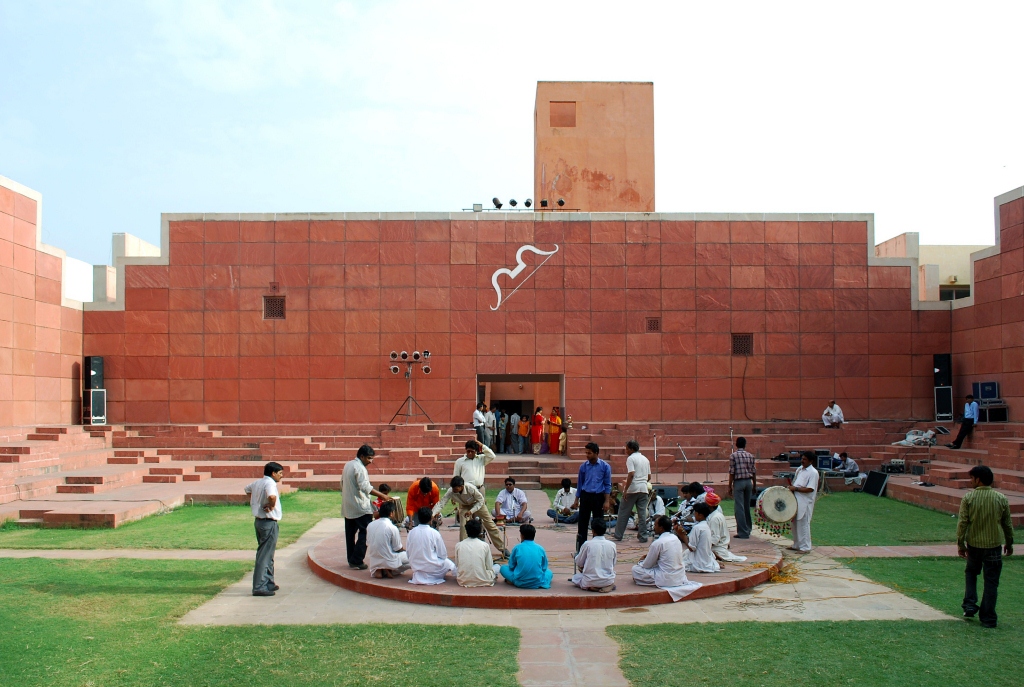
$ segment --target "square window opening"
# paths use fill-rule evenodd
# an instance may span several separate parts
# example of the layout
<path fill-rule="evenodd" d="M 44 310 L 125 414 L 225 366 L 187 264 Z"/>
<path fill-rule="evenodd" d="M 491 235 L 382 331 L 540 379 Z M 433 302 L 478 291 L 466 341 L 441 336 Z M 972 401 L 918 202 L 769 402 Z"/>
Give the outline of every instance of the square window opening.
<path fill-rule="evenodd" d="M 732 356 L 753 356 L 753 334 L 747 333 L 742 334 L 732 333 Z"/>
<path fill-rule="evenodd" d="M 281 296 L 264 296 L 263 302 L 264 308 L 263 317 L 265 320 L 270 319 L 285 319 L 285 297 Z"/>
<path fill-rule="evenodd" d="M 549 106 L 550 127 L 576 127 L 576 101 L 550 101 Z"/>
<path fill-rule="evenodd" d="M 650 333 L 654 333 L 661 332 L 661 317 L 655 317 L 653 318 L 646 318 L 646 332 Z"/>

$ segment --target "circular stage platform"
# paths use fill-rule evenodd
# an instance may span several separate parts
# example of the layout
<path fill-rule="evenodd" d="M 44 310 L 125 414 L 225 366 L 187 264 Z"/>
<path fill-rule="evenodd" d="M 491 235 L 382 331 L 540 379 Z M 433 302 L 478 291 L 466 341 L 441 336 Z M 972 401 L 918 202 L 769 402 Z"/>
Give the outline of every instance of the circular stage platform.
<path fill-rule="evenodd" d="M 392 579 L 371 579 L 368 570 L 353 570 L 347 565 L 344 536 L 328 538 L 309 550 L 307 557 L 310 568 L 322 579 L 347 589 L 372 596 L 413 603 L 457 607 L 562 610 L 629 607 L 671 603 L 670 594 L 657 588 L 638 586 L 632 581 L 631 568 L 645 556 L 649 544 L 638 543 L 634 532 L 628 532 L 623 542 L 618 542 L 617 589 L 609 593 L 584 592 L 567 581 L 573 574 L 572 556 L 575 549 L 576 525 L 557 527 L 534 522 L 538 529 L 536 541 L 545 548 L 554 576 L 549 590 L 523 590 L 504 583 L 500 576 L 493 587 L 468 588 L 460 587 L 451 575 L 444 584 L 430 586 L 409 584 L 409 572 Z M 691 600 L 731 593 L 752 587 L 767 581 L 782 560 L 781 551 L 775 546 L 762 540 L 753 538 L 746 540 L 732 539 L 731 551 L 748 559 L 743 563 L 725 563 L 719 573 L 688 573 L 689 579 L 703 584 L 684 600 Z M 445 525 L 441 531 L 451 559 L 458 539 L 459 529 Z M 509 549 L 519 542 L 519 534 L 516 528 L 508 528 Z"/>

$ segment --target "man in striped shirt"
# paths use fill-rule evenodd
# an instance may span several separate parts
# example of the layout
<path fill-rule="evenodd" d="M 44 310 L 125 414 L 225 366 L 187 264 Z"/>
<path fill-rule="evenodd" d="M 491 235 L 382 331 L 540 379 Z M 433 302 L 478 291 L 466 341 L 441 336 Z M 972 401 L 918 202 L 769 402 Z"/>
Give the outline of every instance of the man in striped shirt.
<path fill-rule="evenodd" d="M 969 471 L 973 489 L 963 497 L 960 507 L 957 534 L 957 544 L 959 556 L 967 561 L 965 574 L 966 584 L 964 600 L 962 606 L 965 618 L 972 618 L 977 614 L 983 627 L 995 628 L 997 621 L 996 608 L 997 592 L 1002 565 L 1001 552 L 1008 556 L 1013 554 L 1013 529 L 1008 499 L 1002 494 L 992 489 L 993 475 L 992 470 L 985 466 L 976 466 Z M 983 572 L 984 583 L 982 601 L 979 609 L 977 594 L 977 576 Z"/>
<path fill-rule="evenodd" d="M 746 438 L 738 437 L 735 443 L 737 450 L 730 455 L 729 480 L 728 490 L 733 496 L 735 503 L 735 512 L 737 532 L 736 539 L 749 539 L 752 529 L 752 520 L 750 503 L 756 490 L 756 465 L 754 456 L 746 451 Z"/>

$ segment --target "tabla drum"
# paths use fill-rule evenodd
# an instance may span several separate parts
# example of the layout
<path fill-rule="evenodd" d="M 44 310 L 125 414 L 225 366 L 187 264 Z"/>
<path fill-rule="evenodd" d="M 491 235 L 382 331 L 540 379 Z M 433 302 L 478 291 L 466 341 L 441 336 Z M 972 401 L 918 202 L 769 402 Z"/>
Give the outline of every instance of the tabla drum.
<path fill-rule="evenodd" d="M 773 486 L 764 490 L 757 498 L 755 524 L 765 533 L 779 536 L 788 531 L 790 522 L 797 515 L 797 501 L 795 495 L 785 487 L 779 486 Z"/>

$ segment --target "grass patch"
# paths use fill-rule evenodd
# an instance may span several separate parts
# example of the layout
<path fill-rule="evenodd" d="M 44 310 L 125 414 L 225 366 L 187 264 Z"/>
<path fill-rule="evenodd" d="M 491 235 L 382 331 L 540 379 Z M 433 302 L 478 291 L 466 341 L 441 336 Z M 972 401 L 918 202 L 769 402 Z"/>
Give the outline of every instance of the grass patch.
<path fill-rule="evenodd" d="M 931 510 L 887 498 L 880 498 L 863 493 L 847 492 L 839 492 L 819 497 L 815 507 L 811 528 L 814 545 L 907 545 L 955 542 L 957 521 L 955 515 Z"/>
<path fill-rule="evenodd" d="M 1024 634 L 1024 560 L 1014 557 L 1004 560 L 998 608 L 1000 628 L 986 631 L 974 621 L 878 621 L 696 624 L 684 625 L 614 626 L 607 630 L 620 644 L 621 668 L 633 686 L 689 687 L 720 684 L 726 675 L 733 685 L 919 685 L 943 687 L 967 682 L 967 677 L 984 665 L 984 682 L 993 685 L 1020 684 L 1019 661 L 1012 647 L 1022 645 Z M 851 565 L 860 572 L 948 613 L 959 615 L 963 580 L 963 562 L 958 559 L 857 559 Z M 680 666 L 696 667 L 687 671 Z"/>
<path fill-rule="evenodd" d="M 226 627 L 178 626 L 174 621 L 238 579 L 248 566 L 244 563 L 211 561 L 142 561 L 126 559 L 95 561 L 0 559 L 0 574 L 6 583 L 0 588 L 0 657 L 0 684 L 21 686 L 42 685 L 246 685 L 263 686 L 402 684 L 430 686 L 515 685 L 519 633 L 515 628 L 468 626 L 365 625 Z M 451 654 L 436 647 L 457 647 L 460 665 L 473 666 L 471 671 L 452 670 Z"/>
<path fill-rule="evenodd" d="M 0 527 L 0 548 L 35 549 L 95 549 L 136 548 L 159 549 L 247 549 L 256 547 L 252 514 L 248 505 L 185 505 L 167 513 L 151 516 L 111 529 L 45 528 L 23 528 L 9 521 Z M 280 527 L 279 548 L 292 543 L 323 518 L 340 516 L 340 496 L 339 492 L 298 491 L 282 495 L 283 518 Z"/>

